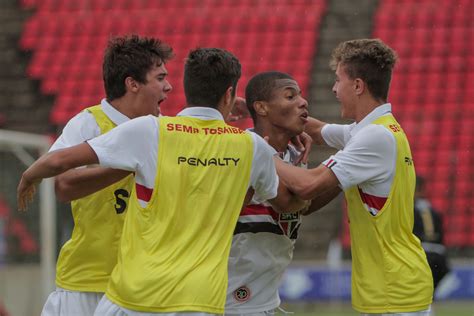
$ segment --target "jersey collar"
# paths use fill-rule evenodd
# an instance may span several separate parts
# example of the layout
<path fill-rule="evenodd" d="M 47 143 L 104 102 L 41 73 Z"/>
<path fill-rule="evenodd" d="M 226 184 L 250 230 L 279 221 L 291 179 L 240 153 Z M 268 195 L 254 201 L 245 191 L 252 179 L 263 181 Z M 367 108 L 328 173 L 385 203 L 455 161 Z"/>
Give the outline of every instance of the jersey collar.
<path fill-rule="evenodd" d="M 187 107 L 178 113 L 177 116 L 189 116 L 197 118 L 204 120 L 224 120 L 223 116 L 222 115 L 219 111 L 213 108 L 207 107 Z"/>
<path fill-rule="evenodd" d="M 117 126 L 130 120 L 127 116 L 123 114 L 116 109 L 105 99 L 105 98 L 101 100 L 101 107 L 103 111 L 106 115 L 113 123 L 117 125 Z"/>
<path fill-rule="evenodd" d="M 391 112 L 391 105 L 390 103 L 386 103 L 377 107 L 372 111 L 358 123 L 357 123 L 351 131 L 351 136 L 353 136 L 360 130 L 364 127 L 369 125 L 370 124 L 375 120 L 384 115 L 392 113 Z"/>

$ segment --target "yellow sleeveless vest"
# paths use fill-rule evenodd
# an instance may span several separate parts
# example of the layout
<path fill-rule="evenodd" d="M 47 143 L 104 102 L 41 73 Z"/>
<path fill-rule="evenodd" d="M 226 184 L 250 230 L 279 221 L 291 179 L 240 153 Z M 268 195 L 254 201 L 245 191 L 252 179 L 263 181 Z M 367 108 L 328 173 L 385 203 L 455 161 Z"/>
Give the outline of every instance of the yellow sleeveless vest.
<path fill-rule="evenodd" d="M 352 303 L 355 310 L 364 313 L 387 313 L 420 311 L 428 308 L 432 301 L 433 289 L 433 283 L 430 269 L 424 252 L 417 237 L 412 232 L 414 221 L 414 205 L 415 171 L 410 148 L 405 133 L 392 115 L 387 115 L 377 119 L 371 123 L 382 125 L 388 129 L 395 137 L 397 151 L 395 173 L 390 193 L 383 207 L 376 216 L 372 216 L 363 205 L 357 186 L 352 187 L 345 193 L 348 206 L 350 225 L 352 260 Z"/>
<path fill-rule="evenodd" d="M 104 189 L 85 197 L 71 202 L 74 225 L 71 239 L 65 243 L 60 252 L 57 264 L 56 279 L 57 286 L 74 291 L 97 292 L 105 292 L 112 271 L 117 262 L 117 256 L 119 241 L 121 234 L 128 201 L 134 182 L 133 176 L 131 175 Z M 103 134 L 115 127 L 114 123 L 106 116 L 99 105 L 85 109 L 93 115 Z"/>
<path fill-rule="evenodd" d="M 132 194 L 131 203 L 125 223 L 117 266 L 114 270 L 106 294 L 110 300 L 123 307 L 133 310 L 151 312 L 173 312 L 190 311 L 223 314 L 227 285 L 227 266 L 233 232 L 240 212 L 249 183 L 253 153 L 253 143 L 251 135 L 220 120 L 202 120 L 190 117 L 160 117 L 159 122 L 159 148 L 157 163 L 157 174 L 151 199 L 145 208 L 139 205 L 136 194 Z"/>

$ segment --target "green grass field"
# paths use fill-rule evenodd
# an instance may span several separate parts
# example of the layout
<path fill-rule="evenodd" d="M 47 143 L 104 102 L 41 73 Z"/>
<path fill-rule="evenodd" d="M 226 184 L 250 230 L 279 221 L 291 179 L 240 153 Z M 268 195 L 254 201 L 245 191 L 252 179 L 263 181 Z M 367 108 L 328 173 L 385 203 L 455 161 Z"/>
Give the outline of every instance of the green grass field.
<path fill-rule="evenodd" d="M 351 308 L 350 304 L 337 302 L 331 303 L 322 302 L 311 304 L 306 303 L 296 304 L 282 304 L 283 309 L 289 312 L 293 312 L 294 313 L 287 316 L 311 316 L 315 315 L 320 316 L 356 316 L 360 314 Z M 474 316 L 474 301 L 452 301 L 448 302 L 437 302 L 433 304 L 432 309 L 433 311 L 432 316 Z M 278 314 L 276 315 L 283 315 L 282 313 Z"/>

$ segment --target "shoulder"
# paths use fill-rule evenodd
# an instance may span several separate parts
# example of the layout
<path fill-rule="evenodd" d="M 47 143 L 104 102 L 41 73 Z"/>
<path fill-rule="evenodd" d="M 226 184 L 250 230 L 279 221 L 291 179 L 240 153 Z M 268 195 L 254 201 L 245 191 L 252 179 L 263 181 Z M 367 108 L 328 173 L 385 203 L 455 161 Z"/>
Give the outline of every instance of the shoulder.
<path fill-rule="evenodd" d="M 86 111 L 83 111 L 78 114 L 68 121 L 68 122 L 63 129 L 62 133 L 49 150 L 51 151 L 79 144 L 83 142 L 99 136 L 101 133 L 100 129 L 95 119 L 92 114 Z"/>
<path fill-rule="evenodd" d="M 367 148 L 372 148 L 376 150 L 384 149 L 388 149 L 395 148 L 395 140 L 394 136 L 385 126 L 377 124 L 369 124 L 363 128 L 353 137 L 353 141 Z"/>
<path fill-rule="evenodd" d="M 155 129 L 160 126 L 159 125 L 159 118 L 156 117 L 152 115 L 146 115 L 148 116 L 143 116 L 132 119 L 129 121 L 122 124 L 121 126 L 124 125 L 130 126 L 129 128 L 134 127 L 132 128 L 145 129 Z"/>
<path fill-rule="evenodd" d="M 98 128 L 98 125 L 93 115 L 88 111 L 82 111 L 76 115 L 71 119 L 68 122 L 65 127 L 64 126 L 63 132 L 68 131 L 75 131 L 79 132 L 80 131 L 84 132 L 85 135 L 86 133 L 91 131 L 91 128 Z M 94 136 L 92 137 L 96 136 L 98 135 L 92 135 Z"/>

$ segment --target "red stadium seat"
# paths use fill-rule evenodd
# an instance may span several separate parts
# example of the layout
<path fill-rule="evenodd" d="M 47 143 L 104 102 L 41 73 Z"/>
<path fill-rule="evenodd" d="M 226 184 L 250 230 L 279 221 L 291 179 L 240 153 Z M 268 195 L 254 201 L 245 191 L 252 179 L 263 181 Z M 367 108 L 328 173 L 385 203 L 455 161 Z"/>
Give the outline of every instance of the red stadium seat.
<path fill-rule="evenodd" d="M 42 91 L 46 93 L 56 92 L 59 98 L 52 109 L 60 114 L 51 114 L 54 123 L 63 123 L 71 116 L 68 111 L 76 112 L 77 106 L 81 107 L 88 97 L 78 99 L 78 92 L 96 97 L 101 94 L 101 87 L 94 78 L 101 79 L 100 70 L 101 53 L 109 35 L 130 33 L 134 32 L 151 36 L 161 36 L 172 45 L 177 53 L 176 60 L 182 60 L 189 49 L 199 46 L 217 46 L 226 48 L 236 53 L 241 60 L 243 67 L 243 72 L 250 76 L 259 71 L 271 69 L 290 71 L 300 80 L 303 90 L 307 89 L 310 65 L 315 52 L 317 37 L 317 27 L 326 5 L 316 2 L 295 3 L 290 0 L 284 0 L 271 4 L 283 12 L 289 9 L 303 13 L 310 9 L 314 14 L 299 14 L 295 17 L 267 14 L 269 2 L 241 1 L 232 1 L 212 2 L 212 9 L 201 2 L 193 0 L 182 0 L 166 3 L 150 1 L 140 1 L 118 0 L 113 2 L 102 0 L 87 2 L 67 1 L 58 3 L 54 0 L 43 0 L 38 6 L 38 11 L 26 25 L 21 44 L 25 49 L 38 49 L 36 56 L 29 68 L 31 74 L 36 78 L 43 78 Z M 174 61 L 170 61 L 168 69 L 173 74 L 170 78 L 176 92 L 182 91 L 179 80 L 175 81 L 173 77 L 181 77 L 174 74 L 182 72 L 182 68 L 171 69 Z M 181 108 L 184 103 L 182 96 L 169 97 L 175 100 L 175 105 L 167 104 L 170 111 L 175 112 Z M 250 9 L 259 11 L 259 16 L 248 16 L 244 13 Z M 38 26 L 41 26 L 41 34 L 47 33 L 48 37 L 38 41 Z M 127 14 L 118 19 L 113 15 L 119 15 L 126 10 Z M 200 15 L 195 14 L 197 6 L 201 8 Z M 154 18 L 158 12 L 162 18 L 158 20 Z M 186 18 L 175 19 L 178 14 Z M 248 43 L 259 43 L 257 47 Z M 298 51 L 295 55 L 294 47 L 298 47 Z M 65 80 L 63 89 L 61 80 Z M 106 9 L 108 14 L 104 15 Z"/>
<path fill-rule="evenodd" d="M 474 32 L 472 15 L 474 4 L 469 0 L 455 1 L 408 1 L 382 0 L 374 19 L 374 36 L 380 36 L 399 53 L 400 59 L 394 75 L 390 99 L 396 103 L 395 111 L 411 142 L 417 172 L 428 175 L 432 181 L 431 197 L 439 208 L 444 207 L 455 214 L 458 208 L 466 209 L 474 203 L 473 198 L 466 196 L 474 191 L 474 185 L 470 184 L 474 176 L 472 152 L 474 141 L 474 88 Z M 474 245 L 472 238 L 474 230 L 468 225 L 466 229 L 448 230 L 446 236 L 449 245 L 459 246 Z M 457 217 L 460 223 L 469 222 L 466 217 Z M 474 218 L 470 212 L 468 218 Z"/>

